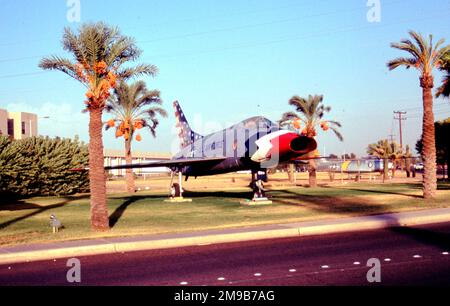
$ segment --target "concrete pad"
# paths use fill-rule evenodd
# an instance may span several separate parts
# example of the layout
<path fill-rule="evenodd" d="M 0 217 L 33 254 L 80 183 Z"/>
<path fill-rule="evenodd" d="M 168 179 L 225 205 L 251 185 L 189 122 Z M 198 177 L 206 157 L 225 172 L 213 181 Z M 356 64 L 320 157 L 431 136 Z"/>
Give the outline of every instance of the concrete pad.
<path fill-rule="evenodd" d="M 274 202 L 267 199 L 264 200 L 244 200 L 240 202 L 241 205 L 252 206 L 266 205 L 270 205 Z"/>
<path fill-rule="evenodd" d="M 192 199 L 188 199 L 180 197 L 178 197 L 176 198 L 164 200 L 164 202 L 171 203 L 185 203 L 192 202 Z"/>

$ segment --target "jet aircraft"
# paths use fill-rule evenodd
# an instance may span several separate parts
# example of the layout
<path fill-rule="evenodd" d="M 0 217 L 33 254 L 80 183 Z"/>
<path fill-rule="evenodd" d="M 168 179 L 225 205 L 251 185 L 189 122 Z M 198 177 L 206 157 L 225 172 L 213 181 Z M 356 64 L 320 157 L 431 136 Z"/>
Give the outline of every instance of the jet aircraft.
<path fill-rule="evenodd" d="M 317 149 L 317 142 L 312 138 L 303 136 L 289 130 L 281 129 L 278 125 L 263 117 L 252 117 L 223 130 L 204 136 L 199 134 L 192 130 L 178 102 L 176 100 L 173 104 L 181 149 L 171 160 L 156 162 L 105 167 L 105 170 L 138 168 L 167 167 L 174 173 L 179 173 L 180 183 L 183 175 L 187 178 L 193 177 L 213 175 L 239 171 L 252 171 L 254 178 L 257 173 L 277 166 L 281 163 L 292 163 L 298 160 L 310 159 L 309 154 Z"/>

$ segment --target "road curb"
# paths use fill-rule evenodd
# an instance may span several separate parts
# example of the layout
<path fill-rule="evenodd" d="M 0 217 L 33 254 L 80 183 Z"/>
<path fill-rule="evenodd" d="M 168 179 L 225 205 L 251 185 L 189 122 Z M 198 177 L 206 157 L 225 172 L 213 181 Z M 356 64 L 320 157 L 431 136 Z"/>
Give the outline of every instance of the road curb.
<path fill-rule="evenodd" d="M 62 243 L 53 248 L 43 245 L 39 245 L 30 250 L 19 250 L 26 247 L 17 247 L 0 249 L 0 265 L 35 261 L 50 260 L 66 258 L 150 250 L 227 243 L 258 240 L 330 234 L 368 230 L 402 226 L 422 225 L 426 224 L 448 222 L 450 221 L 450 209 L 434 209 L 436 210 L 379 215 L 351 218 L 315 221 L 277 225 L 270 225 L 244 229 L 235 229 L 211 232 L 175 235 L 162 237 L 152 237 L 146 240 L 141 238 L 104 239 L 75 242 L 70 242 L 71 246 L 66 246 Z"/>

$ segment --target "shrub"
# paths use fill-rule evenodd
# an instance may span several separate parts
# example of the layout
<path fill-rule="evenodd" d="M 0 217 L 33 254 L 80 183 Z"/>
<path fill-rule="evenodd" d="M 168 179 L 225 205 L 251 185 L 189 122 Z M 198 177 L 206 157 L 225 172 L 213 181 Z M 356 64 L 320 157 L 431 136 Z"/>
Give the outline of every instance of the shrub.
<path fill-rule="evenodd" d="M 73 140 L 69 139 L 42 137 L 35 137 L 22 140 L 11 141 L 6 137 L 0 137 L 0 195 L 18 196 L 55 195 L 57 196 L 89 191 L 88 176 L 88 172 L 76 172 L 70 171 L 70 169 L 83 167 L 88 164 L 88 148 L 84 143 L 80 142 L 77 137 Z"/>

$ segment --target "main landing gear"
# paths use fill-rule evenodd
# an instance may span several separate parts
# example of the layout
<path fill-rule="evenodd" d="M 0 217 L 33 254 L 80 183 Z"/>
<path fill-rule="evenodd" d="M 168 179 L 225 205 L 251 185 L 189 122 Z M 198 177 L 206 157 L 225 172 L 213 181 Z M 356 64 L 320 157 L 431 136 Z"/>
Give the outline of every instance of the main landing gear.
<path fill-rule="evenodd" d="M 178 171 L 178 183 L 174 183 L 174 176 L 175 172 L 176 171 L 172 170 L 171 175 L 171 181 L 170 186 L 169 199 L 164 201 L 166 202 L 175 203 L 192 202 L 192 199 L 185 199 L 183 196 L 184 191 L 182 183 L 183 181 L 183 175 L 181 171 Z"/>
<path fill-rule="evenodd" d="M 252 200 L 247 200 L 241 201 L 242 206 L 243 205 L 269 205 L 274 203 L 268 199 L 265 194 L 266 190 L 264 187 L 263 182 L 267 182 L 267 171 L 252 171 L 252 178 L 251 187 L 253 191 L 254 196 Z"/>

